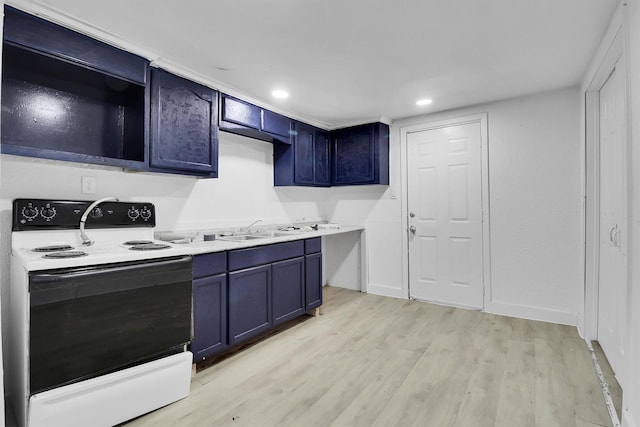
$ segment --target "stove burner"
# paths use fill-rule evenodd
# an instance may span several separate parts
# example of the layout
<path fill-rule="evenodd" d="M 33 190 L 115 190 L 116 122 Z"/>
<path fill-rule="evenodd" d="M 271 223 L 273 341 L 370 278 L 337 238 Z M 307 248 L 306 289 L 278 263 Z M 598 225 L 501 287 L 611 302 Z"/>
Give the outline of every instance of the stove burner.
<path fill-rule="evenodd" d="M 144 250 L 158 250 L 170 248 L 172 246 L 168 245 L 155 243 L 147 243 L 143 244 L 140 244 L 134 245 L 129 248 L 131 250 L 146 251 Z"/>
<path fill-rule="evenodd" d="M 153 242 L 154 241 L 146 240 L 130 240 L 132 241 L 127 241 L 123 243 L 123 245 L 132 246 L 137 245 L 152 244 Z"/>
<path fill-rule="evenodd" d="M 43 254 L 43 258 L 51 258 L 55 259 L 68 258 L 76 258 L 85 256 L 89 255 L 85 252 L 81 251 L 70 251 L 66 252 L 58 252 L 48 253 L 44 255 Z"/>
<path fill-rule="evenodd" d="M 54 245 L 39 247 L 32 249 L 33 252 L 54 252 L 65 251 L 73 249 L 73 247 L 69 245 L 64 244 L 60 244 L 58 245 Z"/>

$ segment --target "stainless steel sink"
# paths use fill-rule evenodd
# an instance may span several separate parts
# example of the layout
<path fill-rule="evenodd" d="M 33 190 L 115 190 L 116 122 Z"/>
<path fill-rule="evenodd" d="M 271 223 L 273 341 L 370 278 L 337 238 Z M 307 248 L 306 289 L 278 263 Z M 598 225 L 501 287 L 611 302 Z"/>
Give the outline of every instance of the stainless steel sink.
<path fill-rule="evenodd" d="M 262 235 L 256 234 L 252 234 L 248 235 L 238 235 L 218 236 L 217 238 L 218 240 L 235 241 L 239 241 L 239 242 L 251 240 L 262 239 L 269 237 L 269 236 Z"/>
<path fill-rule="evenodd" d="M 257 235 L 267 237 L 276 237 L 289 236 L 297 234 L 296 232 L 291 232 L 273 231 L 270 231 L 266 232 L 262 232 L 254 234 Z"/>
<path fill-rule="evenodd" d="M 242 234 L 218 235 L 205 235 L 204 240 L 214 240 L 232 241 L 241 242 L 246 241 L 280 237 L 298 235 L 301 233 L 305 233 L 298 230 L 293 231 L 265 231 L 253 233 Z"/>

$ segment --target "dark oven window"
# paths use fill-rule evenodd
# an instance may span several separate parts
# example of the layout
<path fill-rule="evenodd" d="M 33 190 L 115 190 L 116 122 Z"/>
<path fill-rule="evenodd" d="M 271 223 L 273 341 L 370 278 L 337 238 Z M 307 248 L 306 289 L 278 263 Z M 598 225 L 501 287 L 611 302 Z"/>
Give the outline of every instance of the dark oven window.
<path fill-rule="evenodd" d="M 117 370 L 182 350 L 191 337 L 192 260 L 190 256 L 138 264 L 131 263 L 30 274 L 30 390 L 31 394 Z"/>

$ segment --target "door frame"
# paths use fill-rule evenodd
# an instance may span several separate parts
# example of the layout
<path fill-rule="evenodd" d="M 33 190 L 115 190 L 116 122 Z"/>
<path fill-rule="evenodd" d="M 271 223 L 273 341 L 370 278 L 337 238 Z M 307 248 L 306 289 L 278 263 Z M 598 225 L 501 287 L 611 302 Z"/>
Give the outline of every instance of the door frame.
<path fill-rule="evenodd" d="M 619 61 L 621 61 L 626 94 L 626 109 L 627 121 L 626 148 L 628 155 L 630 146 L 629 123 L 629 105 L 628 86 L 624 48 L 623 32 L 621 27 L 614 36 L 591 81 L 584 92 L 585 110 L 585 272 L 584 305 L 584 324 L 583 333 L 585 338 L 591 340 L 597 339 L 598 324 L 599 260 L 599 248 L 600 170 L 599 111 L 599 94 L 600 90 L 611 74 Z M 627 254 L 630 232 L 629 223 L 630 213 L 628 211 L 626 229 L 628 234 L 624 237 L 627 244 Z M 627 161 L 627 185 L 629 190 L 629 178 L 631 164 Z M 629 211 L 631 205 L 629 196 L 627 202 Z M 629 261 L 626 268 L 629 270 Z"/>
<path fill-rule="evenodd" d="M 409 241 L 408 218 L 408 171 L 407 148 L 407 135 L 414 132 L 425 131 L 446 127 L 474 123 L 480 123 L 481 151 L 481 177 L 482 183 L 481 187 L 482 219 L 482 246 L 483 286 L 484 292 L 483 305 L 485 310 L 490 305 L 491 297 L 490 227 L 489 192 L 489 165 L 488 130 L 487 126 L 488 120 L 487 112 L 437 121 L 430 121 L 427 117 L 423 123 L 400 127 L 400 162 L 402 203 L 401 204 L 402 246 L 403 286 L 403 295 L 410 300 L 409 265 Z"/>
<path fill-rule="evenodd" d="M 631 156 L 630 113 L 630 102 L 627 64 L 625 52 L 624 33 L 622 26 L 619 26 L 584 93 L 585 99 L 585 266 L 584 311 L 584 337 L 589 340 L 597 340 L 598 334 L 600 243 L 599 239 L 600 201 L 600 181 L 599 92 L 617 65 L 625 86 L 626 121 L 625 138 L 627 197 L 627 220 L 625 226 L 626 232 L 623 237 L 624 251 L 627 255 L 626 278 L 623 301 L 629 301 L 632 263 L 629 256 L 632 242 L 632 199 L 631 195 L 633 163 Z M 623 352 L 626 353 L 628 349 L 627 329 L 628 325 L 629 307 L 625 305 L 623 319 L 620 325 L 623 329 L 620 333 Z M 629 361 L 623 359 L 617 368 L 616 376 L 620 384 L 624 387 Z"/>

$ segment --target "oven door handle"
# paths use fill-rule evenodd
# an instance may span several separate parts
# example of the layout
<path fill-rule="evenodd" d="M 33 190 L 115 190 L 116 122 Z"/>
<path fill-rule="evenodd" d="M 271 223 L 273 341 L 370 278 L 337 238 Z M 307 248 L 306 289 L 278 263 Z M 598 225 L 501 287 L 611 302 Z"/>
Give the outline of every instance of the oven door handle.
<path fill-rule="evenodd" d="M 30 274 L 29 286 L 30 296 L 30 306 L 35 306 L 67 300 L 93 296 L 113 292 L 120 292 L 154 286 L 161 286 L 192 281 L 192 256 L 184 256 L 179 258 L 173 258 L 162 260 L 149 260 L 132 263 L 86 267 L 54 272 L 34 272 Z"/>

